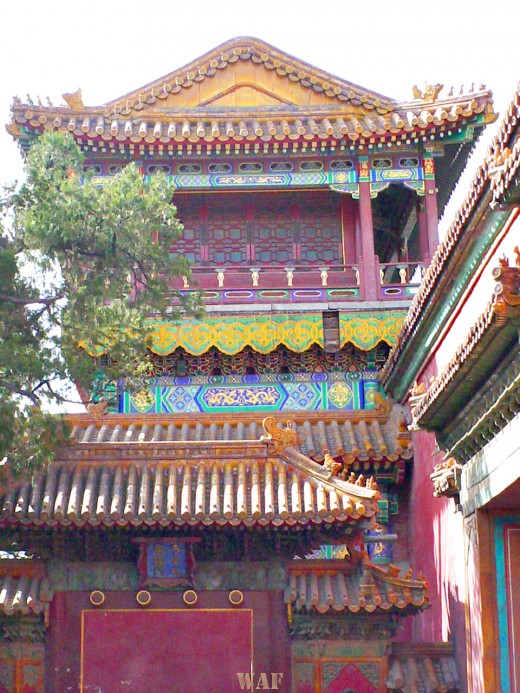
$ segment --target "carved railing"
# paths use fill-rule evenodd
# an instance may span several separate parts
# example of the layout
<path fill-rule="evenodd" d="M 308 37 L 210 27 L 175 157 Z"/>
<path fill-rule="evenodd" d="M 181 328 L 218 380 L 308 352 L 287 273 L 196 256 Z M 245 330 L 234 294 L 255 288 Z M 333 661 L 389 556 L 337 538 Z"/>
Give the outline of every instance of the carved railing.
<path fill-rule="evenodd" d="M 344 265 L 293 265 L 279 267 L 255 265 L 238 267 L 194 267 L 190 278 L 176 279 L 172 288 L 188 290 L 203 290 L 206 303 L 218 303 L 244 300 L 275 301 L 320 301 L 360 299 L 360 273 L 359 266 L 354 264 Z"/>
<path fill-rule="evenodd" d="M 396 299 L 413 297 L 417 292 L 422 280 L 425 265 L 421 262 L 395 262 L 393 263 L 378 263 L 380 291 L 380 296 L 385 299 L 395 298 Z"/>
<path fill-rule="evenodd" d="M 172 281 L 172 288 L 189 291 L 198 290 L 204 292 L 204 301 L 208 304 L 257 301 L 306 302 L 364 300 L 363 263 L 358 264 L 310 265 L 265 266 L 255 265 L 236 267 L 194 267 L 190 278 L 177 278 Z M 376 258 L 375 270 L 379 289 L 378 297 L 383 300 L 400 299 L 410 299 L 419 287 L 423 271 L 423 264 L 418 262 L 378 263 Z"/>

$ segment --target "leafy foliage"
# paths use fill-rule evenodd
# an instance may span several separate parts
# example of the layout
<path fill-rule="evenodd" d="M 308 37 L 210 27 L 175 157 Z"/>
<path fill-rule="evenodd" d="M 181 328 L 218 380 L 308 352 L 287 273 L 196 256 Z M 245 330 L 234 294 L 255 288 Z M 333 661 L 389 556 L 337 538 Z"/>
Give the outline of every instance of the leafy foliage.
<path fill-rule="evenodd" d="M 71 136 L 52 132 L 44 135 L 31 148 L 26 161 L 26 182 L 18 189 L 7 190 L 1 203 L 0 266 L 0 460 L 4 460 L 4 472 L 12 479 L 49 461 L 56 441 L 66 433 L 56 417 L 45 413 L 41 403 L 66 400 L 61 383 L 72 380 L 84 393 L 91 390 L 95 362 L 80 345 L 88 346 L 90 352 L 111 354 L 104 371 L 105 377 L 112 380 L 146 369 L 147 349 L 152 317 L 174 319 L 180 312 L 201 313 L 199 296 L 170 290 L 169 278 L 190 274 L 186 259 L 171 252 L 182 229 L 172 202 L 174 189 L 165 176 L 157 175 L 145 184 L 137 167 L 131 163 L 117 176 L 101 183 L 84 170 L 84 156 Z"/>

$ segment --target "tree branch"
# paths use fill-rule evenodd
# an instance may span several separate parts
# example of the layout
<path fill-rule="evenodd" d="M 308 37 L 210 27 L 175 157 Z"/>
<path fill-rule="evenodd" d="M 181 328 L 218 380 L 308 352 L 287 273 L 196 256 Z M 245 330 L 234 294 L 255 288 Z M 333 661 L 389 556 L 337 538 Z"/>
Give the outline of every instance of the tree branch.
<path fill-rule="evenodd" d="M 60 292 L 54 296 L 48 297 L 26 298 L 18 297 L 0 293 L 0 300 L 12 303 L 18 305 L 40 305 L 49 306 L 55 303 L 65 297 L 65 292 Z"/>

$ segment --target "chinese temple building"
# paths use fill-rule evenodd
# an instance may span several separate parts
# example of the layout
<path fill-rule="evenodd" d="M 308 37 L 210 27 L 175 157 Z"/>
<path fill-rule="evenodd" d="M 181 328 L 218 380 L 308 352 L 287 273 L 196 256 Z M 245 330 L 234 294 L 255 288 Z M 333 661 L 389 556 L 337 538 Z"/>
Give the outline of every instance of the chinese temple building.
<path fill-rule="evenodd" d="M 411 535 L 412 556 L 425 558 L 423 570 L 436 573 L 440 599 L 432 601 L 433 608 L 414 623 L 416 638 L 433 633 L 433 639 L 453 634 L 460 671 L 467 668 L 468 690 L 478 693 L 520 691 L 520 661 L 515 643 L 518 636 L 519 608 L 517 590 L 520 561 L 520 339 L 520 235 L 519 231 L 520 183 L 520 93 L 517 89 L 499 128 L 498 133 L 474 178 L 466 198 L 433 259 L 383 371 L 382 382 L 395 399 L 408 404 L 414 429 L 414 473 L 410 510 L 417 519 Z"/>
<path fill-rule="evenodd" d="M 496 118 L 487 89 L 443 97 L 442 84 L 414 90 L 412 101 L 398 102 L 323 72 L 254 38 L 237 38 L 148 85 L 99 107 L 84 106 L 80 92 L 64 95 L 66 105 L 52 106 L 14 101 L 9 131 L 25 151 L 47 129 L 70 131 L 84 152 L 88 167 L 101 182 L 136 161 L 145 179 L 161 171 L 177 185 L 174 201 L 185 230 L 171 252 L 181 253 L 192 262 L 192 276 L 172 280 L 172 289 L 203 292 L 205 318 L 156 323 L 151 349 L 153 372 L 135 389 L 100 381 L 90 413 L 71 416 L 72 438 L 48 469 L 0 497 L 3 540 L 36 558 L 0 563 L 0 691 L 163 691 L 183 693 L 276 690 L 297 693 L 464 691 L 464 672 L 456 665 L 452 645 L 440 630 L 421 633 L 414 623 L 428 613 L 437 575 L 427 555 L 416 550 L 414 530 L 423 514 L 410 495 L 410 480 L 420 452 L 412 440 L 405 397 L 385 398 L 379 378 L 391 350 L 407 343 L 398 336 L 426 268 L 436 256 L 438 219 L 481 131 Z M 104 355 L 92 352 L 102 371 Z"/>

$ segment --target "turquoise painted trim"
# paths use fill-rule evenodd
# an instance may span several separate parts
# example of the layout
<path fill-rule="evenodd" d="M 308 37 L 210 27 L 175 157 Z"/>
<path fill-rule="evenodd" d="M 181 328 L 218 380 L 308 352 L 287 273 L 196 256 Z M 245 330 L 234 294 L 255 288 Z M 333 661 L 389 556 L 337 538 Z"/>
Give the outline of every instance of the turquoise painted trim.
<path fill-rule="evenodd" d="M 510 524 L 520 524 L 520 516 L 516 515 L 511 515 L 498 518 L 495 518 L 494 529 L 497 604 L 498 621 L 499 631 L 498 636 L 499 644 L 500 678 L 501 693 L 507 693 L 511 690 L 510 667 L 511 655 L 509 645 L 509 637 L 507 603 L 505 557 L 504 532 L 504 526 Z"/>
<path fill-rule="evenodd" d="M 509 217 L 511 212 L 493 212 L 492 216 L 478 242 L 473 244 L 458 276 L 458 282 L 443 299 L 439 309 L 435 311 L 435 315 L 425 336 L 419 339 L 419 346 L 414 337 L 408 340 L 407 347 L 399 357 L 400 362 L 406 364 L 404 372 L 400 375 L 395 388 L 391 388 L 388 383 L 387 388 L 391 390 L 393 398 L 399 400 L 403 399 L 430 351 L 432 344 L 436 341 L 469 283 L 477 268 Z M 427 305 L 432 306 L 432 298 Z M 395 370 L 392 379 L 396 378 Z M 469 233 L 467 228 L 464 235 Z"/>
<path fill-rule="evenodd" d="M 125 391 L 121 399 L 122 413 L 133 414 L 178 413 L 188 414 L 193 412 L 220 413 L 226 411 L 349 411 L 363 409 L 365 400 L 363 384 L 367 381 L 362 377 L 353 378 L 348 374 L 336 374 L 329 378 L 312 379 L 314 374 L 308 374 L 308 379 L 276 376 L 230 376 L 182 378 L 160 378 L 152 379 L 136 392 Z M 372 372 L 369 381 L 371 392 L 379 388 Z M 374 408 L 372 400 L 368 408 Z"/>
<path fill-rule="evenodd" d="M 319 187 L 353 185 L 357 184 L 357 173 L 355 168 L 347 171 L 311 172 L 296 172 L 274 173 L 270 172 L 250 173 L 208 174 L 202 172 L 191 174 L 181 174 L 175 173 L 168 176 L 169 181 L 174 184 L 177 189 L 195 190 L 200 189 L 233 189 L 266 188 Z M 151 177 L 148 173 L 144 177 L 145 182 L 149 182 Z M 106 180 L 108 176 L 97 176 L 101 181 Z"/>

